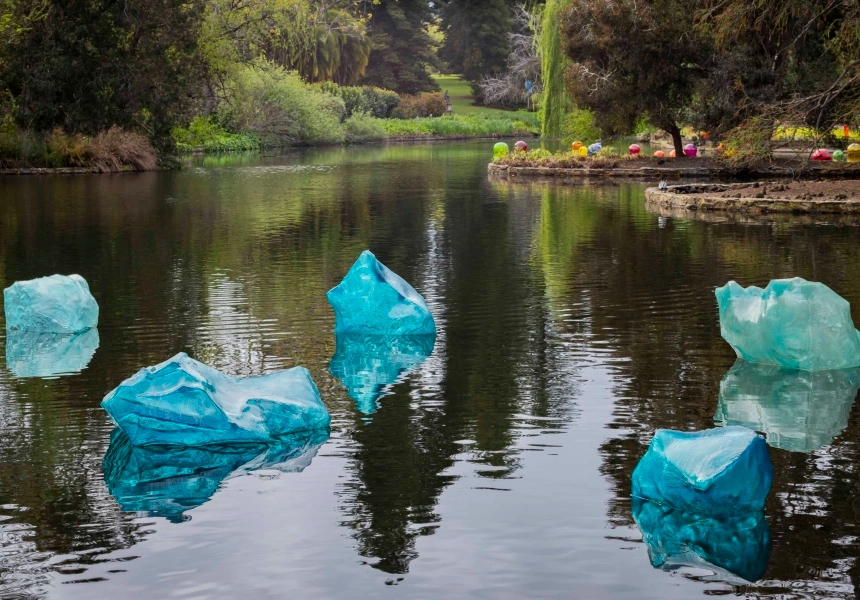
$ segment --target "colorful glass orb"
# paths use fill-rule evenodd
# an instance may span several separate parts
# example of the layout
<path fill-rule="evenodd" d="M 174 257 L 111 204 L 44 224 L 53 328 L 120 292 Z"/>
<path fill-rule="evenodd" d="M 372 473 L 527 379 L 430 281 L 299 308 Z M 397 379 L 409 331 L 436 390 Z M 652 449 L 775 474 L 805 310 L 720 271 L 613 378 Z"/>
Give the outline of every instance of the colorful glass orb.
<path fill-rule="evenodd" d="M 504 142 L 497 142 L 493 147 L 493 154 L 494 158 L 499 158 L 503 157 L 507 155 L 509 151 L 508 145 Z"/>
<path fill-rule="evenodd" d="M 584 145 L 582 142 L 577 140 L 572 143 L 571 147 L 572 151 L 576 152 L 580 150 L 579 149 L 583 147 Z"/>
<path fill-rule="evenodd" d="M 516 142 L 514 146 L 517 151 L 525 152 L 529 149 L 528 148 L 527 144 L 523 141 L 521 140 Z"/>
<path fill-rule="evenodd" d="M 663 158 L 666 156 L 664 152 L 660 150 L 656 151 L 653 155 L 655 158 Z"/>
<path fill-rule="evenodd" d="M 631 144 L 628 149 L 629 154 L 632 155 L 639 155 L 641 150 L 639 145 L 637 144 Z"/>
<path fill-rule="evenodd" d="M 814 152 L 811 157 L 813 161 L 829 161 L 833 158 L 828 150 L 824 148 L 820 148 Z"/>
<path fill-rule="evenodd" d="M 847 162 L 860 162 L 860 144 L 856 143 L 853 143 L 848 146 L 847 151 Z"/>
<path fill-rule="evenodd" d="M 668 156 L 671 158 L 675 158 L 676 156 L 676 151 L 673 149 L 669 154 Z"/>
<path fill-rule="evenodd" d="M 841 150 L 837 150 L 833 152 L 832 157 L 833 161 L 842 162 L 846 161 L 845 160 L 845 153 Z"/>
<path fill-rule="evenodd" d="M 684 146 L 684 154 L 689 157 L 693 158 L 697 156 L 698 149 L 691 143 Z"/>
<path fill-rule="evenodd" d="M 578 150 L 578 154 L 583 157 L 587 157 L 588 155 L 588 150 L 583 144 Z"/>

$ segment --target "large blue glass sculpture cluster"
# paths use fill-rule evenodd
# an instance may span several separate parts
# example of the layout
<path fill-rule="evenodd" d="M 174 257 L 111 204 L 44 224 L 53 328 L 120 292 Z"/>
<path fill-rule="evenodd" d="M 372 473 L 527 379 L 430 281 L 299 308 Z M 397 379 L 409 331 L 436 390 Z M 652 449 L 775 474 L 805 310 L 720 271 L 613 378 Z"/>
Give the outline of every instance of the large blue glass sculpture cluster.
<path fill-rule="evenodd" d="M 765 289 L 752 286 L 744 288 L 733 281 L 716 290 L 722 337 L 732 346 L 739 357 L 749 362 L 774 364 L 793 369 L 814 371 L 860 367 L 860 338 L 851 318 L 849 303 L 824 284 L 794 278 L 772 280 Z"/>
<path fill-rule="evenodd" d="M 656 432 L 645 455 L 637 465 L 632 478 L 632 494 L 637 497 L 699 515 L 714 517 L 736 516 L 763 510 L 772 481 L 772 469 L 766 442 L 752 430 L 736 426 L 693 432 L 683 432 L 661 429 Z"/>
<path fill-rule="evenodd" d="M 330 415 L 321 401 L 318 390 L 307 370 L 299 367 L 270 374 L 240 379 L 232 378 L 181 353 L 161 364 L 143 369 L 122 383 L 105 397 L 101 405 L 136 446 L 157 445 L 195 446 L 211 444 L 270 442 L 279 436 L 326 427 L 330 424 Z"/>
<path fill-rule="evenodd" d="M 329 291 L 327 297 L 335 312 L 335 333 L 377 334 L 391 336 L 414 335 L 436 335 L 436 328 L 434 320 L 422 296 L 408 283 L 377 260 L 371 252 L 366 250 L 358 258 L 339 285 Z"/>
<path fill-rule="evenodd" d="M 4 290 L 4 306 L 6 325 L 8 330 L 66 334 L 76 334 L 98 326 L 99 307 L 89 290 L 87 282 L 80 275 L 53 275 L 27 281 L 19 281 Z"/>

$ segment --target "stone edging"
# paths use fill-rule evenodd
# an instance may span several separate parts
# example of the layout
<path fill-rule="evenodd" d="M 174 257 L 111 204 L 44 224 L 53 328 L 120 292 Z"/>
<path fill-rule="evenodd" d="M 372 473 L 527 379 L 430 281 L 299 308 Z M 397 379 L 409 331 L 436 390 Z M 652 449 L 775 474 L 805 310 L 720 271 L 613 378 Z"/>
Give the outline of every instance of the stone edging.
<path fill-rule="evenodd" d="M 6 168 L 0 169 L 0 175 L 32 175 L 55 174 L 87 174 L 100 173 L 99 169 L 92 167 L 68 167 L 64 168 Z"/>
<path fill-rule="evenodd" d="M 703 178 L 713 174 L 708 168 L 674 168 L 652 167 L 628 168 L 585 168 L 577 169 L 571 168 L 519 167 L 489 163 L 487 172 L 492 176 L 500 179 L 515 180 L 555 179 L 559 180 L 596 177 L 643 178 Z"/>
<path fill-rule="evenodd" d="M 666 209 L 674 209 L 690 211 L 723 211 L 744 212 L 750 214 L 789 213 L 860 214 L 860 200 L 824 198 L 820 199 L 785 199 L 766 197 L 764 190 L 759 197 L 726 197 L 709 195 L 709 192 L 721 192 L 731 189 L 749 188 L 751 184 L 743 183 L 734 184 L 689 184 L 670 186 L 665 190 L 651 188 L 645 189 L 645 197 L 648 204 Z M 775 182 L 763 184 L 762 189 L 770 185 L 779 185 Z"/>

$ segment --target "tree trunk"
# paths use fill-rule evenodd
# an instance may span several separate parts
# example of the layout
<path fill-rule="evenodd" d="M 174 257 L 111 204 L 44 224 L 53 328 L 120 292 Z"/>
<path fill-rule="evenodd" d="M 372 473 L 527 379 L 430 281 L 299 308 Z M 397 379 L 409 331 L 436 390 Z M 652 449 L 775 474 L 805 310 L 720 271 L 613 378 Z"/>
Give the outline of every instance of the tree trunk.
<path fill-rule="evenodd" d="M 683 150 L 683 143 L 680 129 L 676 124 L 672 124 L 668 129 L 668 131 L 672 137 L 674 147 L 677 158 L 682 158 L 686 157 Z"/>

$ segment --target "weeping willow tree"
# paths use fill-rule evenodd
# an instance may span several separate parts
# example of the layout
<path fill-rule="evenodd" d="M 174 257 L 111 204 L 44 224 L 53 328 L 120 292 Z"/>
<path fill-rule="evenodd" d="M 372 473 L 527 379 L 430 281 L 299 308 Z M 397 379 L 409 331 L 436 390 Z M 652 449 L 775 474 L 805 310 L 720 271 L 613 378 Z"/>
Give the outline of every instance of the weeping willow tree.
<path fill-rule="evenodd" d="M 562 46 L 561 21 L 564 9 L 569 0 L 547 0 L 544 10 L 542 24 L 538 40 L 538 47 L 541 58 L 541 76 L 543 87 L 540 115 L 542 137 L 559 137 L 562 132 L 565 115 L 569 106 L 564 75 L 565 54 Z"/>

